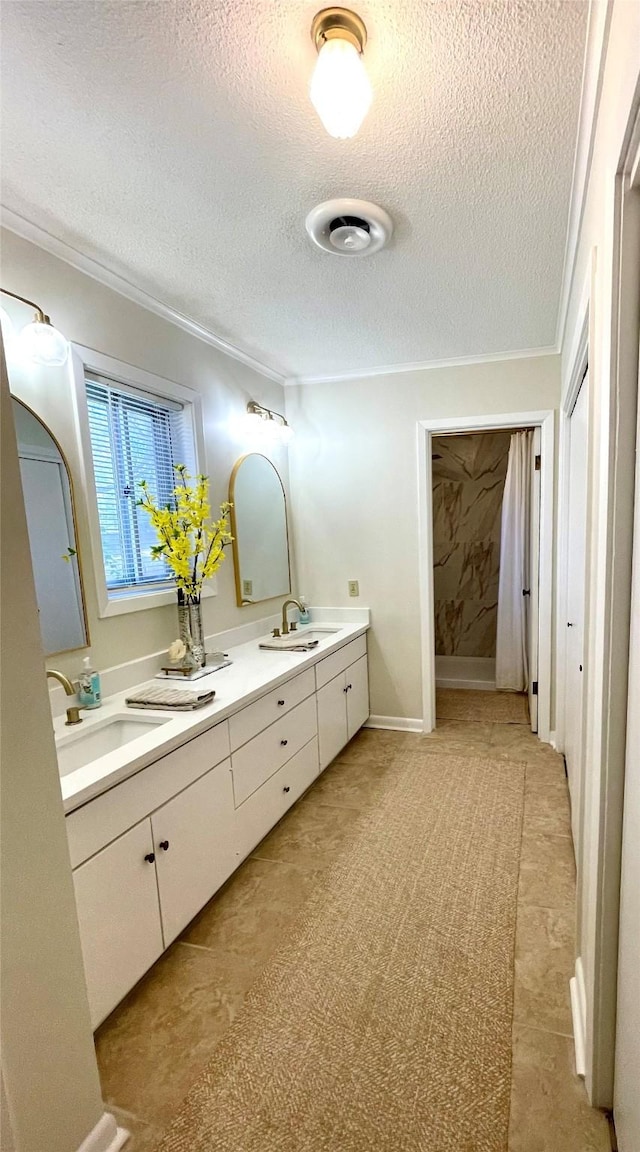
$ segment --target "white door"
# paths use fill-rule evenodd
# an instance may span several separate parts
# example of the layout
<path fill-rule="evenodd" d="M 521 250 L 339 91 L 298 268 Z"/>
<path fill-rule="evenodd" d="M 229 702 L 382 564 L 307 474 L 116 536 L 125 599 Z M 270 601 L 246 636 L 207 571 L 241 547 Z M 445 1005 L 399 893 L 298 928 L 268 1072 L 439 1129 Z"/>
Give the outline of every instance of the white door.
<path fill-rule="evenodd" d="M 346 670 L 347 737 L 349 741 L 361 727 L 369 717 L 368 656 L 364 656 Z"/>
<path fill-rule="evenodd" d="M 151 818 L 165 947 L 169 945 L 230 875 L 237 865 L 234 837 L 234 809 L 230 762 L 227 760 L 206 774 L 153 814 Z"/>
<path fill-rule="evenodd" d="M 74 871 L 73 876 L 92 1026 L 97 1027 L 162 953 L 163 947 L 150 821 L 146 818 Z"/>
<path fill-rule="evenodd" d="M 325 769 L 347 743 L 346 676 L 343 672 L 318 690 L 317 695 L 319 754 L 321 770 Z"/>
<path fill-rule="evenodd" d="M 541 428 L 536 426 L 533 433 L 530 486 L 531 499 L 530 507 L 529 566 L 529 595 L 527 599 L 527 642 L 528 688 L 531 729 L 536 734 L 538 730 L 538 649 L 539 615 L 540 494 Z"/>
<path fill-rule="evenodd" d="M 640 829 L 640 413 L 636 446 L 636 471 L 628 707 L 620 904 L 620 928 L 618 962 L 617 1012 L 614 1099 L 614 1119 L 620 1152 L 636 1152 L 640 1147 Z"/>
<path fill-rule="evenodd" d="M 580 859 L 580 810 L 582 786 L 582 747 L 585 585 L 586 573 L 586 511 L 589 381 L 587 372 L 581 386 L 569 423 L 569 480 L 567 538 L 568 551 L 566 604 L 567 608 L 567 634 L 565 676 L 565 753 L 571 801 L 571 815 L 574 846 L 576 858 Z"/>

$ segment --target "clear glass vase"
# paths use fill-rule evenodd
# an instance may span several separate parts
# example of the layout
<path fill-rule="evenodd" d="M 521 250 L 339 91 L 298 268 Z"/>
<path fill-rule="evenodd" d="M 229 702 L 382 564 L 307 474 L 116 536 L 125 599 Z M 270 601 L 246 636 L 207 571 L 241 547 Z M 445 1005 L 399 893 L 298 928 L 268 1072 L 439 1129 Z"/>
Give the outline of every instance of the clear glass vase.
<path fill-rule="evenodd" d="M 195 602 L 178 602 L 179 635 L 186 647 L 187 653 L 186 661 L 195 667 L 205 667 L 206 659 L 201 604 L 199 600 Z"/>

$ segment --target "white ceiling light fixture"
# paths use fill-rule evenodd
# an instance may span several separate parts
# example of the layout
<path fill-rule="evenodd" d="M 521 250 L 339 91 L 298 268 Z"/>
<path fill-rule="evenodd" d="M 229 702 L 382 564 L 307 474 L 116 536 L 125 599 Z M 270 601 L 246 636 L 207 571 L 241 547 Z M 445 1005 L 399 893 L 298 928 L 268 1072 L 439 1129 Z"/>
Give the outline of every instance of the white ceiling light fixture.
<path fill-rule="evenodd" d="M 393 222 L 386 211 L 374 203 L 351 198 L 339 198 L 324 202 L 315 207 L 306 217 L 305 226 L 308 234 L 315 244 L 331 254 L 352 257 L 368 256 L 380 250 L 389 240 L 393 232 Z"/>
<path fill-rule="evenodd" d="M 311 36 L 318 52 L 318 57 L 310 83 L 310 98 L 328 134 L 337 139 L 347 139 L 356 135 L 371 105 L 373 94 L 363 61 L 363 53 L 367 38 L 366 26 L 358 15 L 346 8 L 330 7 L 317 13 L 312 23 Z"/>
<path fill-rule="evenodd" d="M 66 362 L 69 352 L 69 342 L 51 323 L 50 319 L 39 306 L 32 301 L 6 289 L 0 289 L 2 293 L 34 309 L 34 320 L 23 328 L 18 338 L 19 347 L 26 357 L 32 361 L 43 366 L 54 367 L 63 366 Z"/>

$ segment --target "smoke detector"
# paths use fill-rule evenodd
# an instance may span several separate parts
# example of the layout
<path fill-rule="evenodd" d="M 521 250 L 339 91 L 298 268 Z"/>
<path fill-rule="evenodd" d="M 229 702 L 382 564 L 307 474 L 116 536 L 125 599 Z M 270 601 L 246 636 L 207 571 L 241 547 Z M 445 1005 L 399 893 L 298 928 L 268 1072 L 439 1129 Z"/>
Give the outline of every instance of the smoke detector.
<path fill-rule="evenodd" d="M 315 207 L 306 218 L 305 224 L 307 232 L 314 243 L 331 254 L 345 256 L 366 256 L 378 251 L 384 246 L 392 235 L 393 223 L 387 212 L 374 203 L 350 198 L 340 198 L 324 202 Z"/>

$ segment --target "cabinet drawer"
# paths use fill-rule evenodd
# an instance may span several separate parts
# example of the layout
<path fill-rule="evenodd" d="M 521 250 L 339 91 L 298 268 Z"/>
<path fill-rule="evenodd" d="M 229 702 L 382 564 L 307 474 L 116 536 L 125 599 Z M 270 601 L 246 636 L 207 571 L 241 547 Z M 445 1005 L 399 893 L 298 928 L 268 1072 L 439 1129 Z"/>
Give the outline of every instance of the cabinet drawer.
<path fill-rule="evenodd" d="M 229 756 L 228 725 L 225 721 L 198 736 L 65 817 L 72 868 L 76 867 L 212 768 Z"/>
<path fill-rule="evenodd" d="M 319 772 L 317 738 L 315 737 L 236 810 L 236 849 L 239 863 L 256 846 L 317 777 Z"/>
<path fill-rule="evenodd" d="M 310 668 L 240 711 L 231 717 L 229 721 L 231 751 L 236 750 L 312 694 L 315 690 L 314 668 Z"/>
<path fill-rule="evenodd" d="M 312 696 L 231 755 L 235 807 L 238 807 L 285 763 L 316 735 L 317 727 L 316 696 Z"/>
<path fill-rule="evenodd" d="M 366 655 L 367 649 L 366 635 L 362 635 L 355 640 L 344 646 L 321 661 L 315 667 L 317 689 L 326 684 L 358 659 Z"/>

